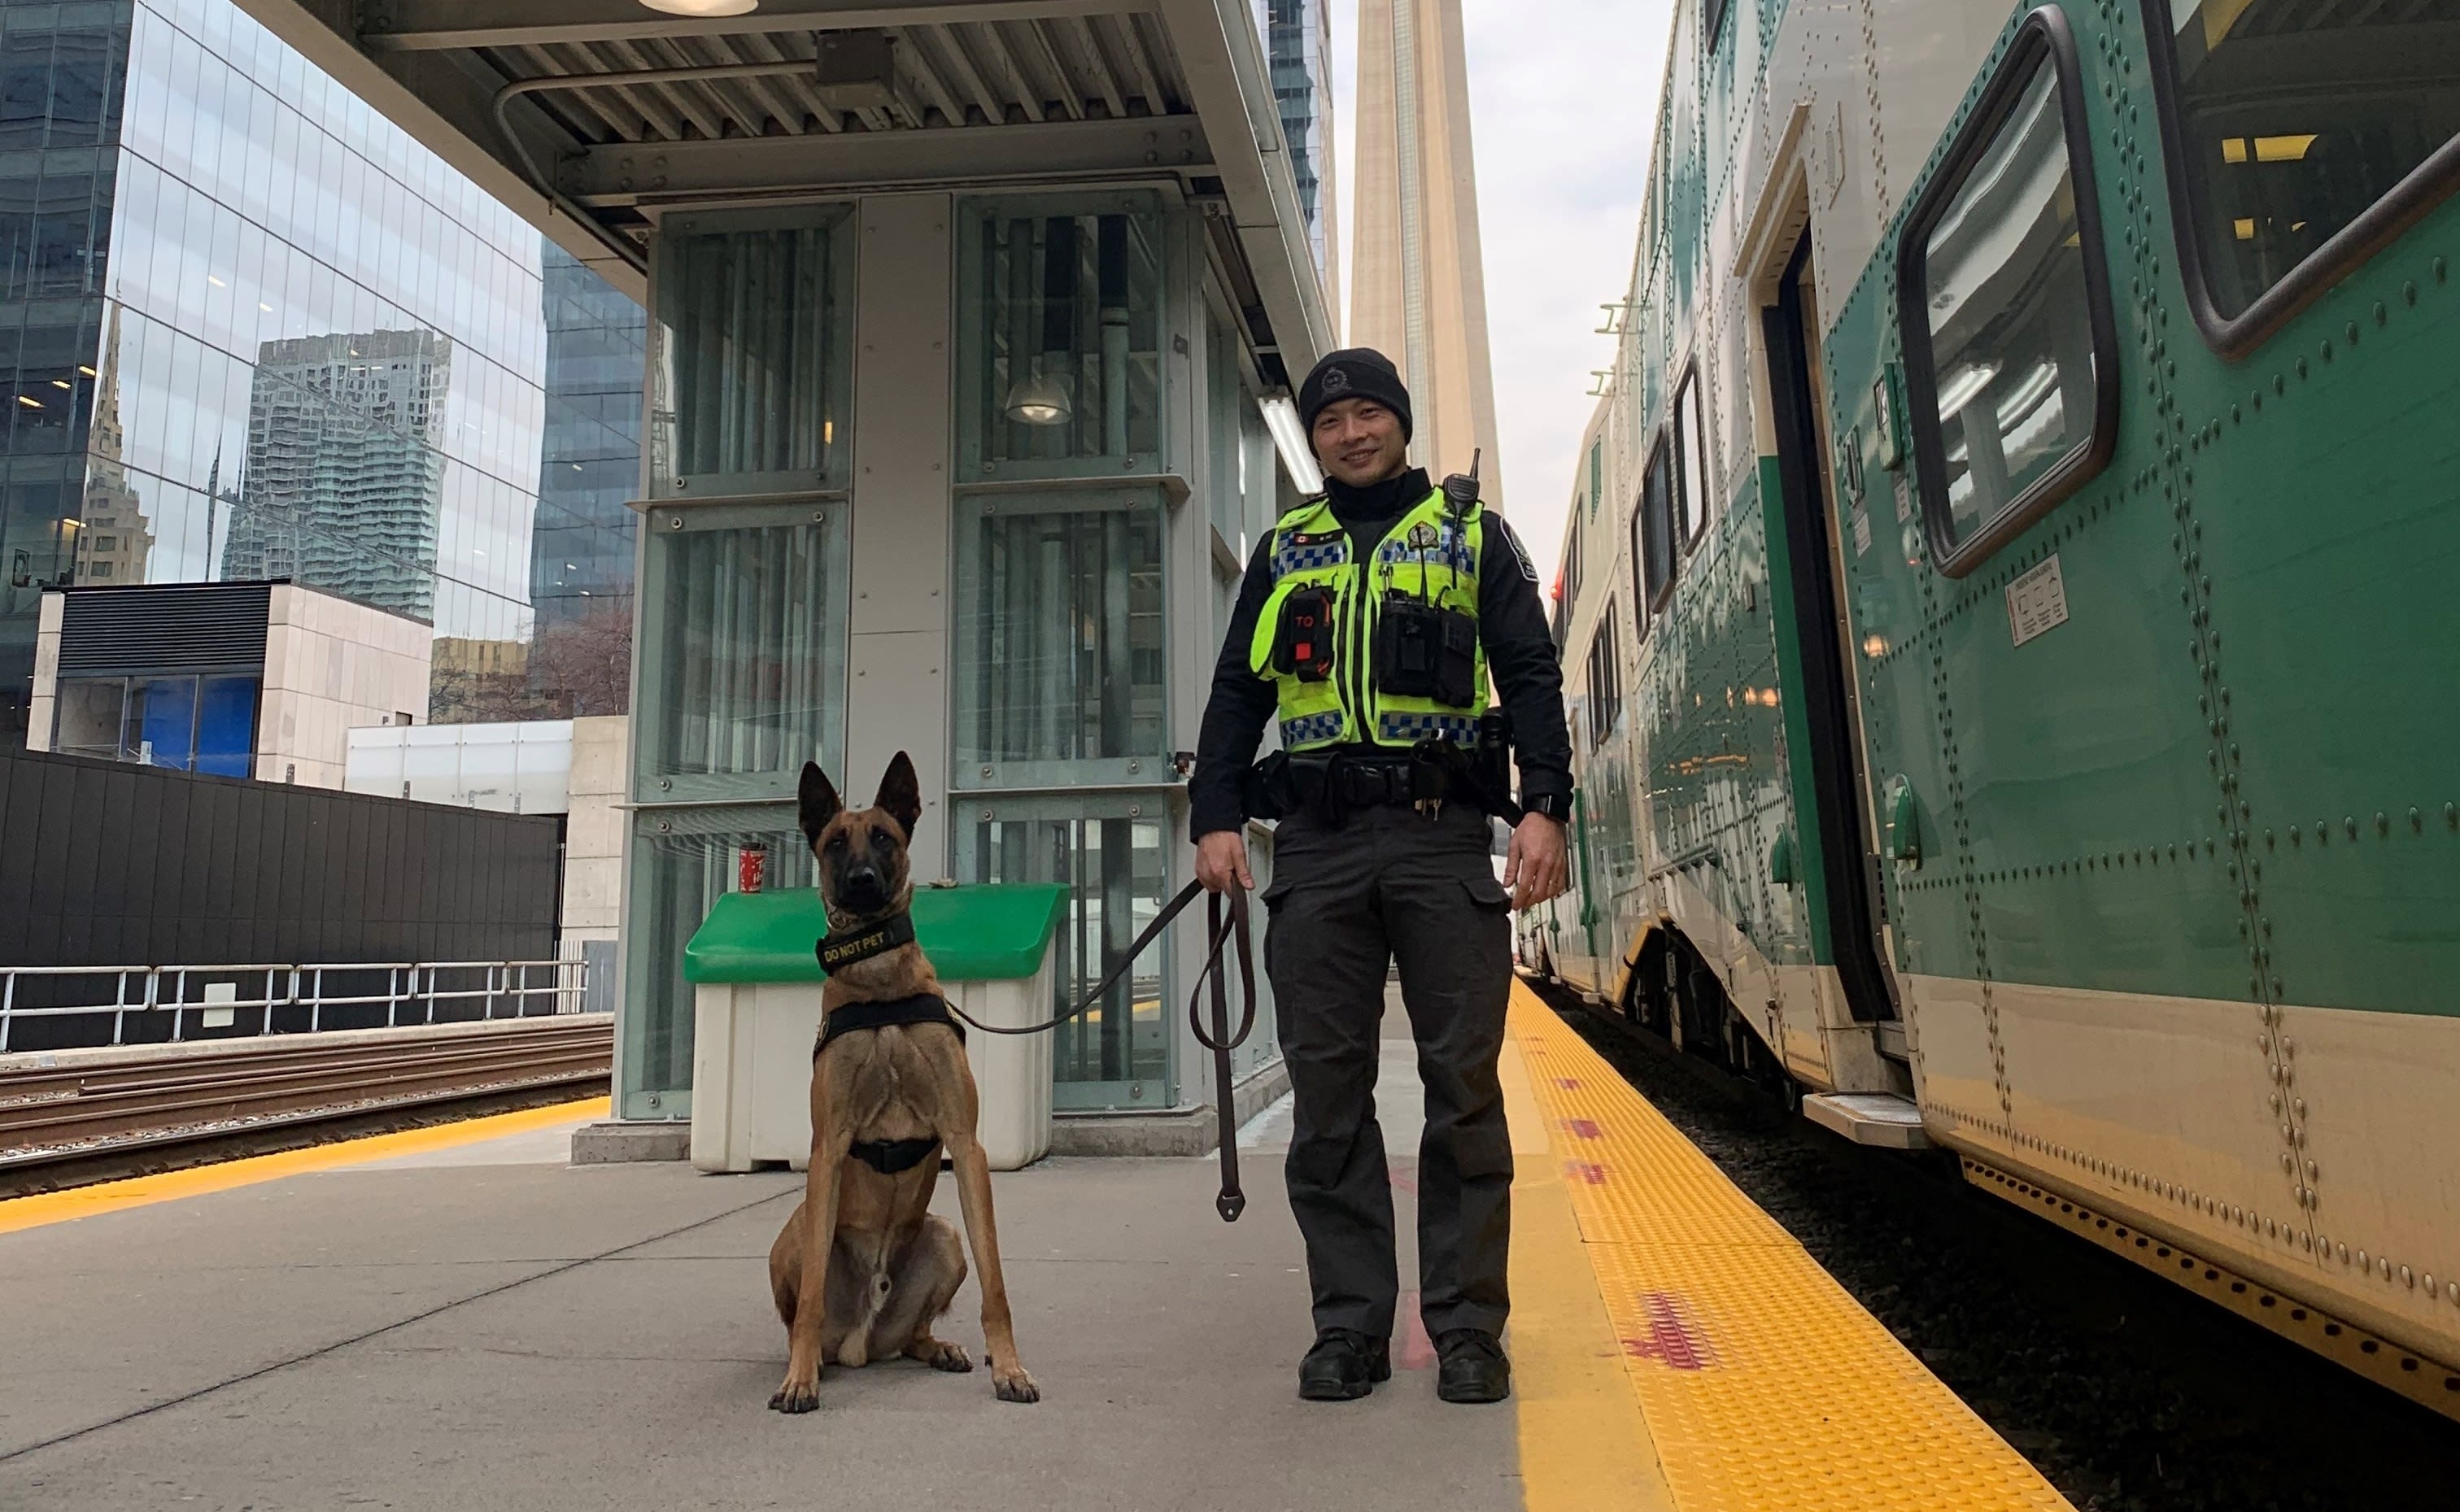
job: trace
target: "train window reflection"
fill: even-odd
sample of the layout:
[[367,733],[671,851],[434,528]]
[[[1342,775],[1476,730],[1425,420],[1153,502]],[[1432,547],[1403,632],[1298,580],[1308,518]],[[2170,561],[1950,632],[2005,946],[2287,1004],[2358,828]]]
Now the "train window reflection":
[[1710,515],[1704,426],[1702,422],[1700,388],[1696,367],[1685,375],[1675,400],[1676,439],[1680,458],[1682,504],[1684,524],[1683,540],[1686,547],[1697,545],[1707,527]]
[[2252,345],[2343,268],[2382,243],[2451,186],[2460,168],[2460,10],[2448,0],[2389,0],[2356,6],[2317,5],[2313,0],[2150,0],[2147,7],[2185,267],[2208,337],[2232,355]]
[[1644,605],[1651,610],[1661,607],[1672,581],[1676,524],[1670,444],[1661,436],[1644,470],[1640,521],[1644,568]]
[[2081,441],[2090,425],[2091,349],[2072,181],[2060,122],[2054,71],[2044,61],[2010,118],[1926,238],[1926,296],[1937,388],[1936,412],[1945,454],[1949,528],[1959,541],[2005,506]]
[[2107,461],[2115,434],[2116,383],[2114,339],[2080,102],[2071,98],[2072,39],[2058,12],[2046,7],[2027,20],[1966,127],[1909,219],[1900,249],[1899,302],[1916,459],[1935,557],[1942,571],[1959,575],[2069,494]]

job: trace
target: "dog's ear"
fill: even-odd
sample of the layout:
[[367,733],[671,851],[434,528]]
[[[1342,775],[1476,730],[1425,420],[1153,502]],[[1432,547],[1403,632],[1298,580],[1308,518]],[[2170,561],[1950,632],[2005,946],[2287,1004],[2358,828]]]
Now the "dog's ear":
[[919,778],[906,752],[900,750],[892,760],[882,779],[873,806],[887,812],[899,823],[909,845],[918,827],[922,806],[919,788]]
[[816,844],[822,830],[844,808],[836,788],[816,763],[807,762],[801,770],[798,792],[800,827],[810,842]]

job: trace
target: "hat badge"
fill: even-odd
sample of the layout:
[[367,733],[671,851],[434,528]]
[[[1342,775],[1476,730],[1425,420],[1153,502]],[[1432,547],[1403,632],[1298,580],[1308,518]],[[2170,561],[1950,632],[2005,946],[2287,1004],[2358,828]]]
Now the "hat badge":
[[1347,389],[1350,386],[1350,378],[1345,368],[1336,367],[1327,369],[1323,382],[1324,391],[1328,394],[1340,392]]

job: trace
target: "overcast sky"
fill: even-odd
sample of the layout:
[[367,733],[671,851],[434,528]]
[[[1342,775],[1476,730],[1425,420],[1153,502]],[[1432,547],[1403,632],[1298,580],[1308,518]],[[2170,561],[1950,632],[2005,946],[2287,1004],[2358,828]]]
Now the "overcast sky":
[[[1495,387],[1511,518],[1551,585],[1581,431],[1593,408],[1591,370],[1611,363],[1612,339],[1594,333],[1603,319],[1599,305],[1620,298],[1627,284],[1670,25],[1671,0],[1549,0],[1539,8],[1519,0],[1460,0],[1465,23]],[[1343,194],[1353,184],[1356,0],[1332,0]],[[1344,225],[1356,223],[1345,202]]]

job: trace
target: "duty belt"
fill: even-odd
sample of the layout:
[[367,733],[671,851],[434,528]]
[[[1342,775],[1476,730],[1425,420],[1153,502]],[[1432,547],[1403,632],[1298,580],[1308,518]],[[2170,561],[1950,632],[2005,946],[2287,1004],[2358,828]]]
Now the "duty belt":
[[1389,806],[1407,807],[1418,801],[1418,778],[1409,758],[1365,757],[1344,753],[1323,758],[1292,757],[1290,768],[1302,803],[1347,809]]

